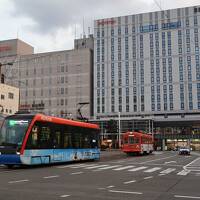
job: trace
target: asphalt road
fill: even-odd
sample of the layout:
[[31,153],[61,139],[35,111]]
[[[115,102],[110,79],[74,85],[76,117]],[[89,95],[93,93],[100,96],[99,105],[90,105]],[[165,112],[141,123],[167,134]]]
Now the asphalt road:
[[117,151],[106,151],[102,153],[101,160],[96,162],[73,163],[67,164],[48,166],[8,169],[2,165],[0,168],[0,200],[55,200],[59,199],[80,200],[130,200],[163,200],[200,199],[200,192],[199,188],[200,182],[200,154],[193,154],[190,156],[181,156],[174,152],[155,152],[153,155],[128,157],[124,154]]

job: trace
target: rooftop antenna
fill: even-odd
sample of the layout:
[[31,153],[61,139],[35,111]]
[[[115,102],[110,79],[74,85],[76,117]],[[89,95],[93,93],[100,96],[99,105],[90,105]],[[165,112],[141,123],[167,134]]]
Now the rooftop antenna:
[[84,20],[84,16],[83,18],[83,38],[85,38],[85,29]]
[[157,0],[154,0],[154,2],[158,7],[160,10],[161,11],[163,11],[165,16],[168,18],[168,15],[166,13],[166,11],[165,13],[161,5],[161,0],[160,1],[160,3],[157,2]]
[[19,28],[17,28],[17,39],[19,39]]
[[76,38],[76,33],[77,35],[76,30],[76,23],[75,26],[75,40]]

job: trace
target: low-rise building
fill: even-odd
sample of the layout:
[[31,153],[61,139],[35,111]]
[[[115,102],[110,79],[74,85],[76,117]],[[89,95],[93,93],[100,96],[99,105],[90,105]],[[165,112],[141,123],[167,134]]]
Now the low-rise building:
[[13,114],[18,111],[19,105],[19,88],[14,87],[4,84],[0,84],[0,111],[1,115],[9,115]]

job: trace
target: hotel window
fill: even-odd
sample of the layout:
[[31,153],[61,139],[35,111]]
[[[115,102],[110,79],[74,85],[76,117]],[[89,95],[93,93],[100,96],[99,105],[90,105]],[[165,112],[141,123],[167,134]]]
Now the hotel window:
[[104,37],[104,30],[102,28],[102,37]]
[[125,34],[128,34],[128,26],[125,26]]
[[122,112],[122,105],[119,105],[119,112]]
[[129,105],[126,105],[126,112],[129,112]]
[[111,36],[114,36],[114,29],[111,29]]
[[118,31],[118,35],[121,35],[121,28],[119,26]]

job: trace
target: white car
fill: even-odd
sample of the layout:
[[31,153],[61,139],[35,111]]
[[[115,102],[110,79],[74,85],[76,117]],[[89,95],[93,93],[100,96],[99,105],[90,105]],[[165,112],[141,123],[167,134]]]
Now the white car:
[[179,150],[179,155],[190,155],[190,148],[188,147],[180,147]]

